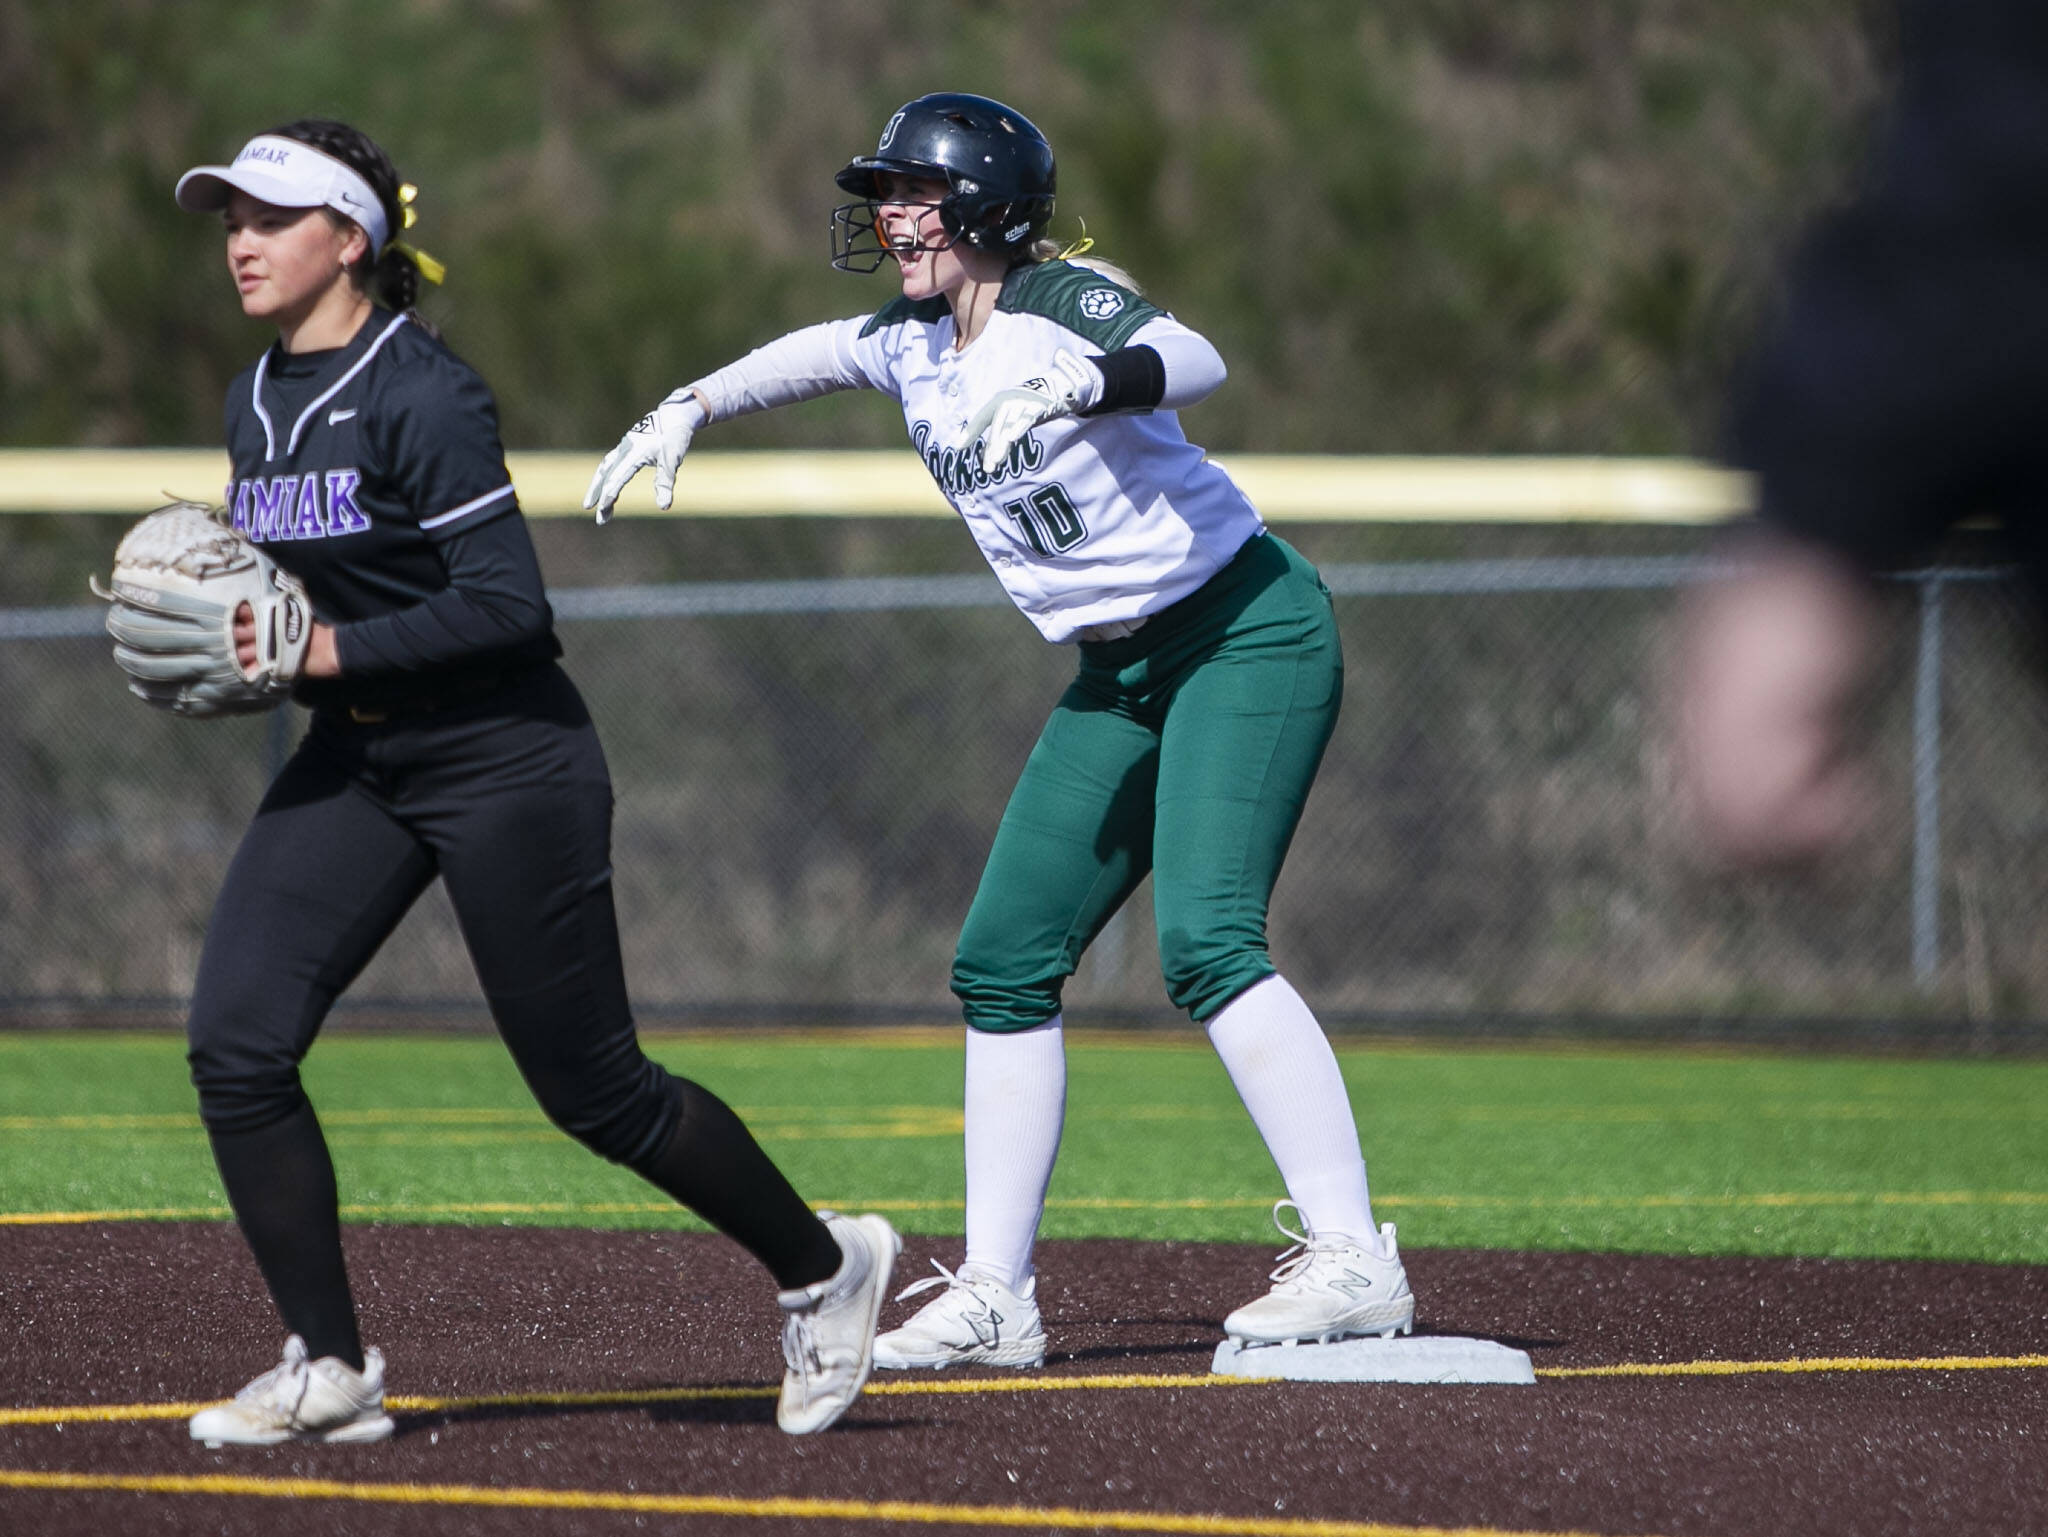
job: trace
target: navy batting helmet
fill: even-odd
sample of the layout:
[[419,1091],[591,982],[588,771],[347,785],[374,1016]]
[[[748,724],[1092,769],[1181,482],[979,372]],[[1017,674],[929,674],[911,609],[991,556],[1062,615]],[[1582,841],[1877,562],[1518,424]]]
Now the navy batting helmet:
[[844,270],[873,272],[889,254],[875,229],[875,205],[880,199],[880,176],[890,173],[945,182],[949,190],[937,207],[950,243],[962,240],[979,249],[1018,258],[1049,223],[1054,207],[1055,165],[1050,143],[1026,117],[998,101],[966,93],[933,93],[908,102],[889,119],[873,155],[856,156],[836,177],[837,185],[863,201],[834,210],[835,266]]

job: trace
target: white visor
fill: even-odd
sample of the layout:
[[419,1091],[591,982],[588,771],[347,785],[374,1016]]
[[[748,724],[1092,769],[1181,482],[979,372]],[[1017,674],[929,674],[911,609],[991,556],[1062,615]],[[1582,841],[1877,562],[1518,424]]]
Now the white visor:
[[216,211],[226,206],[232,190],[239,190],[260,201],[284,208],[327,207],[358,223],[368,235],[373,255],[383,250],[390,232],[387,216],[367,181],[350,166],[310,146],[284,137],[265,135],[249,140],[230,166],[200,166],[187,171],[178,181],[174,194],[178,205],[192,212]]

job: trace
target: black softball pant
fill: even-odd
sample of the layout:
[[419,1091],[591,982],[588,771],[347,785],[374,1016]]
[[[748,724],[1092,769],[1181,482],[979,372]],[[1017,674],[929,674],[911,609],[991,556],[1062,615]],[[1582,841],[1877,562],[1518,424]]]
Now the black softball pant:
[[546,1115],[609,1160],[641,1168],[659,1151],[679,1114],[674,1080],[641,1052],[629,1010],[613,907],[609,853],[613,794],[600,744],[578,692],[560,668],[548,665],[467,706],[370,724],[323,711],[264,798],[231,864],[202,951],[189,1026],[189,1059],[205,1125],[215,1133],[251,1132],[284,1119],[305,1103],[298,1068],[337,996],[350,984],[437,874],[443,879],[497,1027]]
[[497,1027],[546,1115],[597,1153],[628,1166],[750,1250],[787,1289],[831,1276],[842,1260],[837,1243],[733,1112],[708,1090],[644,1056],[629,1013],[610,885],[610,780],[593,726],[571,681],[549,665],[468,706],[369,724],[324,711],[266,795],[231,865],[202,954],[189,1027],[189,1061],[214,1155],[233,1210],[286,1324],[316,1359],[330,1354],[360,1368],[363,1354],[343,1255],[334,1167],[298,1070],[336,996],[352,981],[437,873],[443,877]]

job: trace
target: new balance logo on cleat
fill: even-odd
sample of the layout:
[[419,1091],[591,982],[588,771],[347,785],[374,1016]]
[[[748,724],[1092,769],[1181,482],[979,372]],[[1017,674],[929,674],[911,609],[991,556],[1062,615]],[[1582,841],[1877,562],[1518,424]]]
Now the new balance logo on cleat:
[[1318,1235],[1303,1218],[1303,1232],[1294,1231],[1279,1214],[1295,1203],[1277,1202],[1273,1216],[1281,1231],[1295,1243],[1280,1255],[1270,1292],[1230,1314],[1224,1325],[1227,1337],[1248,1346],[1320,1343],[1361,1335],[1391,1336],[1413,1332],[1414,1300],[1399,1256],[1392,1223],[1381,1226],[1376,1252],[1344,1235]]
[[941,1368],[962,1365],[1033,1367],[1043,1364],[1046,1340],[1035,1298],[1035,1277],[1017,1291],[992,1276],[964,1267],[956,1274],[934,1260],[938,1275],[915,1282],[898,1294],[898,1302],[939,1287],[941,1293],[898,1328],[882,1334],[876,1342],[875,1366],[888,1369]]

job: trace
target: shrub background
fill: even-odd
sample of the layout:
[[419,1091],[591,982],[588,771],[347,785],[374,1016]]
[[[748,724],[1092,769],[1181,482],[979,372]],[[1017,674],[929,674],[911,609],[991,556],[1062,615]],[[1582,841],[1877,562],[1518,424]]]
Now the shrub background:
[[[673,385],[795,325],[874,308],[891,289],[826,266],[833,174],[903,100],[931,89],[981,90],[1026,110],[1052,138],[1060,162],[1059,234],[1087,233],[1225,352],[1233,379],[1190,423],[1219,450],[1695,452],[1711,442],[1715,404],[1798,220],[1841,191],[1885,76],[1884,8],[1862,0],[1285,0],[1249,6],[1202,0],[864,0],[860,5],[778,0],[312,0],[289,6],[210,0],[0,0],[0,443],[126,445],[216,442],[220,389],[268,337],[236,314],[215,227],[172,206],[174,178],[191,164],[227,159],[248,135],[300,114],[339,115],[373,132],[422,191],[416,240],[452,267],[428,310],[496,387],[512,447],[599,447]],[[722,430],[721,444],[886,445],[901,435],[886,401],[844,398]]]

